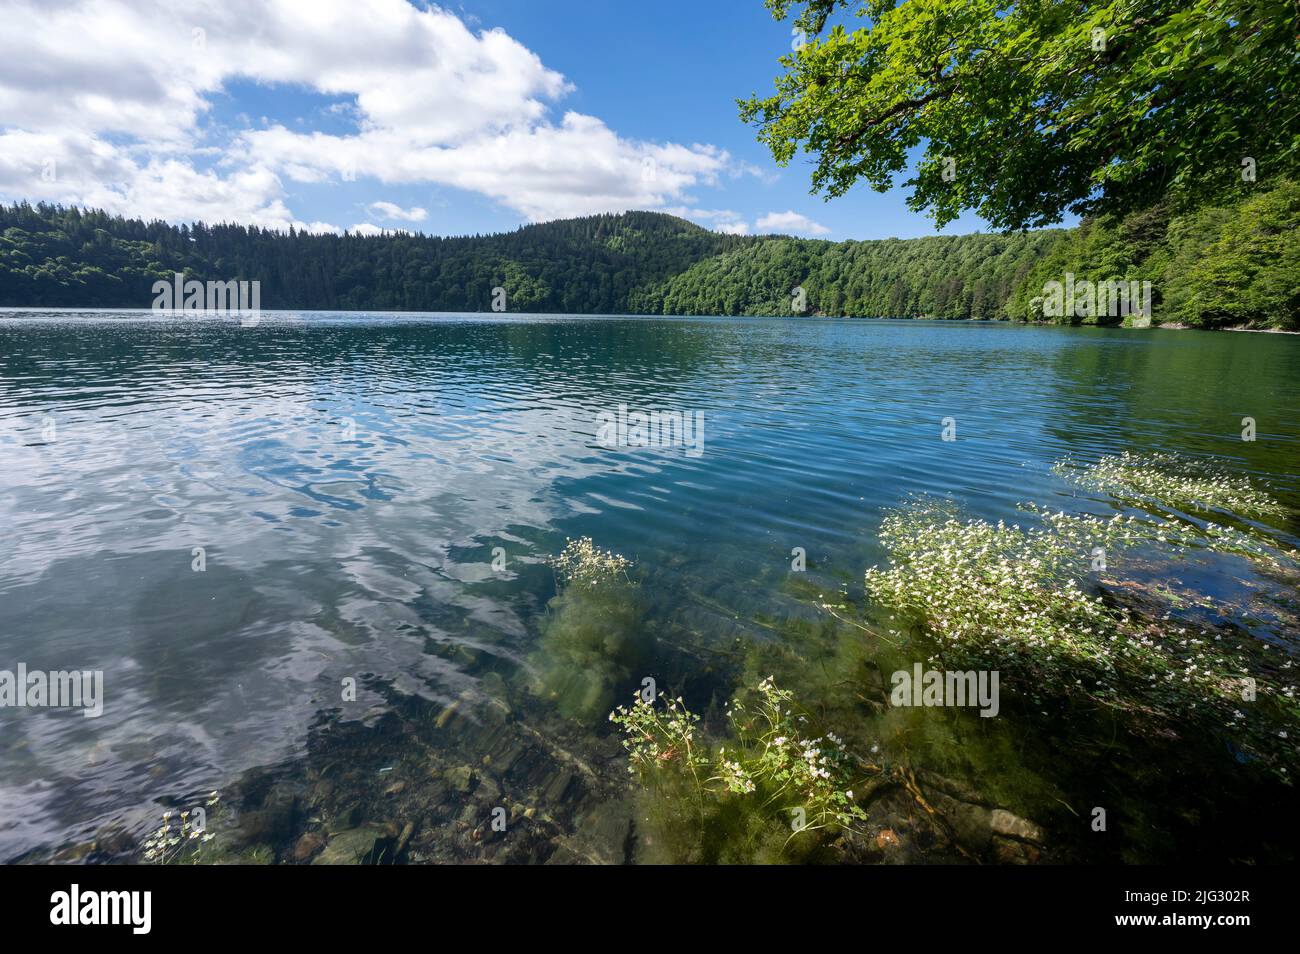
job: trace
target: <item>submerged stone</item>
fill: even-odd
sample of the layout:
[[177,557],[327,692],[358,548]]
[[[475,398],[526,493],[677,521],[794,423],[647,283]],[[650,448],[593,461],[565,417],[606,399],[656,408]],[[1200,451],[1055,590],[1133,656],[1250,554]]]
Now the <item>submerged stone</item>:
[[992,813],[990,822],[992,829],[998,835],[1041,844],[1044,838],[1043,830],[1037,825],[1008,811],[1001,809],[996,809]]
[[375,863],[382,858],[385,845],[392,840],[395,834],[391,826],[374,824],[368,824],[339,832],[331,837],[325,848],[311,863],[318,865],[349,865]]

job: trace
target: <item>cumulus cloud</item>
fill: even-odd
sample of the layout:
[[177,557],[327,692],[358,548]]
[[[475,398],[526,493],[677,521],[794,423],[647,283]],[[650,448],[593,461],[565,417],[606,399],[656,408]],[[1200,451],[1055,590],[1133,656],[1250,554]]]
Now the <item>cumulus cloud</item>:
[[[735,170],[727,153],[709,145],[648,142],[623,138],[598,118],[571,111],[553,115],[572,85],[524,46],[499,29],[473,31],[451,11],[393,0],[0,0],[0,195],[90,204],[113,211],[172,220],[240,221],[270,227],[334,231],[328,223],[300,221],[288,207],[285,182],[342,183],[368,178],[386,184],[447,186],[482,194],[534,221],[604,211],[663,207]],[[354,130],[332,133],[242,117],[233,130],[210,120],[214,102],[235,81],[305,90],[334,100],[320,113],[353,122]],[[424,210],[377,202],[370,215],[396,221],[423,221]]]
[[726,234],[739,235],[747,235],[749,232],[749,224],[743,221],[736,221],[732,222],[720,222],[714,226],[715,230]]
[[393,220],[398,220],[412,222],[423,222],[427,217],[427,210],[421,207],[413,207],[409,209],[405,209],[394,203],[386,201],[376,201],[369,206],[369,211],[375,216]]
[[295,218],[284,202],[281,181],[271,170],[255,163],[224,172],[197,169],[189,161],[164,154],[144,157],[133,150],[84,133],[36,133],[0,130],[0,195],[37,201],[61,202],[104,209],[148,220],[238,222],[270,228],[309,227]]
[[759,231],[813,235],[822,235],[827,234],[832,230],[804,215],[791,210],[783,212],[771,212],[759,218],[756,224]]
[[732,210],[713,210],[679,207],[663,209],[667,212],[696,222],[714,230],[725,234],[744,235],[748,234],[750,229],[749,225],[740,214]]
[[438,183],[487,195],[534,221],[635,208],[659,208],[695,185],[714,182],[729,160],[725,152],[709,146],[658,145],[624,140],[596,118],[568,111],[559,124],[541,123],[517,127],[456,143],[413,145],[406,130],[371,128],[350,136],[297,132],[280,125],[263,130],[249,130],[241,135],[241,149],[295,180],[313,182],[370,176],[388,185]]

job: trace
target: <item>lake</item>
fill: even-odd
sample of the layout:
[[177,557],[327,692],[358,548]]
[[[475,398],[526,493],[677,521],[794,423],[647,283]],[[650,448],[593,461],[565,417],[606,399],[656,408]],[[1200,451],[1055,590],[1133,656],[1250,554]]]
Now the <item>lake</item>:
[[[792,668],[832,664],[791,641],[825,624],[816,599],[835,591],[860,599],[864,569],[885,558],[876,538],[882,515],[916,493],[948,496],[977,516],[1016,521],[1021,501],[1106,515],[1114,505],[1055,476],[1052,463],[1133,449],[1210,456],[1268,485],[1293,514],[1270,529],[1293,548],[1300,530],[1300,336],[901,321],[273,313],[253,328],[222,320],[172,320],[145,312],[9,312],[0,317],[0,669],[103,671],[103,714],[95,719],[67,709],[0,708],[0,858],[128,860],[165,812],[207,803],[229,851],[254,860],[375,860],[378,844],[407,861],[653,861],[618,738],[592,707],[630,698],[647,677],[708,711],[757,671],[751,649],[772,644]],[[1051,782],[1051,798],[1023,786],[987,799],[1041,823],[1073,860],[1235,857],[1229,843],[1269,844],[1265,807],[1278,794],[1215,784],[1223,801],[1189,804],[1187,765],[1172,751],[1155,779],[1131,782],[1137,756],[1099,755],[1088,769],[1133,800],[1123,817],[1162,836],[1091,848],[1049,804],[1090,805],[1070,764],[1068,733],[1043,727],[1004,772]],[[557,584],[547,559],[581,536],[628,558],[645,603],[642,625],[655,637],[634,665],[601,684],[536,686],[536,672],[583,665],[551,658],[540,637]],[[599,428],[622,412],[679,411],[702,424],[697,447],[600,440]],[[1232,810],[1234,832],[1178,842],[1179,819]],[[1210,562],[1202,569],[1213,590],[1256,585],[1238,567]],[[497,805],[512,818],[508,836],[483,826]],[[1291,649],[1295,634],[1268,620],[1251,620]],[[950,860],[916,838],[908,860]],[[1241,440],[1246,417],[1258,427],[1255,441]],[[997,789],[987,770],[967,780]]]

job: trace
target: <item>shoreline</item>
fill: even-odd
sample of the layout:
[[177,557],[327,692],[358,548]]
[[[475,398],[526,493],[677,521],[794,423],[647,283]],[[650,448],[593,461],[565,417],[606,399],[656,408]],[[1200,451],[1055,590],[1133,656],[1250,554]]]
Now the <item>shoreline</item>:
[[[610,313],[478,311],[376,309],[330,309],[289,307],[256,309],[258,314],[264,316],[287,315],[302,313],[332,316],[354,315],[432,316],[508,318],[557,318],[596,319],[600,318],[663,319],[807,320],[888,321],[962,324],[973,323],[1043,328],[1090,328],[1127,331],[1158,330],[1209,332],[1233,332],[1300,335],[1300,330],[1277,328],[1238,326],[1200,328],[1176,322],[1149,325],[1142,327],[1121,324],[1069,324],[1001,318],[959,318],[812,314],[806,315],[762,315]],[[149,315],[165,315],[170,318],[217,318],[238,316],[239,312],[214,312],[174,310],[168,312],[146,307],[90,305],[86,306],[0,305],[0,317],[31,312],[80,314],[137,313],[142,317]]]

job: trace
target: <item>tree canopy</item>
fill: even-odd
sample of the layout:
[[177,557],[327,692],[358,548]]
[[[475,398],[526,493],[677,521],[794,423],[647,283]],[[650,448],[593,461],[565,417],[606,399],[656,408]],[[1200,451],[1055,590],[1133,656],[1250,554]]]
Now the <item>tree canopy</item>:
[[885,192],[905,173],[909,207],[945,224],[970,209],[999,229],[1021,229],[1059,222],[1064,213],[1125,215],[1165,201],[1176,210],[1228,200],[1253,182],[1295,177],[1300,159],[1300,62],[1297,5],[1287,0],[905,0],[765,0],[778,20],[791,19],[796,49],[783,58],[775,94],[739,100],[742,115],[782,165],[794,159],[800,148],[813,156],[812,191],[838,197],[859,181]]

